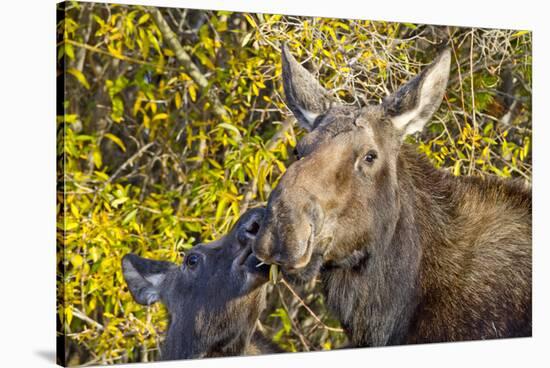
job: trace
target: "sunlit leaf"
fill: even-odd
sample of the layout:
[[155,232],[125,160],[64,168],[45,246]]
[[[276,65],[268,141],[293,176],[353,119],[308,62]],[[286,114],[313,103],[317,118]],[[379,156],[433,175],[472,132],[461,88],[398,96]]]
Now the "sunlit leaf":
[[124,144],[121,139],[116,136],[115,135],[110,133],[106,133],[105,136],[105,137],[109,139],[119,146],[123,152],[126,152],[126,148]]
[[91,88],[86,78],[82,72],[76,69],[72,68],[68,68],[67,71],[68,73],[72,75],[87,89]]

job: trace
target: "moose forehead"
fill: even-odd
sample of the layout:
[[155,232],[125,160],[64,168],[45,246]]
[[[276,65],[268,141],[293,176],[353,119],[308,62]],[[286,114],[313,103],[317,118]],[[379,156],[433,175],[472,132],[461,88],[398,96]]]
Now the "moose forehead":
[[[378,131],[384,125],[380,123],[383,118],[382,109],[378,106],[367,106],[360,108],[353,106],[335,106],[328,110],[325,114],[318,116],[313,125],[313,130],[305,136],[298,142],[297,149],[300,155],[306,155],[313,151],[318,147],[329,142],[343,142],[350,143],[351,138],[358,136],[360,143],[366,144],[378,142],[384,133]],[[345,139],[341,136],[350,136]]]
[[220,239],[206,244],[202,243],[195,246],[189,251],[195,253],[200,253],[207,257],[209,257],[221,255],[231,250],[232,246],[230,237],[226,235]]

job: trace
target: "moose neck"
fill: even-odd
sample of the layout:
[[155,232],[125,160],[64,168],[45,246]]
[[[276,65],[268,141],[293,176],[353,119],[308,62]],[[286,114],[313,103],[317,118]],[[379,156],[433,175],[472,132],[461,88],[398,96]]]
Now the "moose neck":
[[170,316],[170,319],[166,338],[162,347],[161,352],[162,361],[163,360],[190,359],[203,357],[205,352],[203,346],[202,348],[200,339],[194,338],[192,331],[193,326],[187,326],[184,321]]
[[[356,346],[377,346],[399,344],[405,341],[409,328],[426,287],[423,283],[425,253],[437,251],[430,246],[443,240],[439,231],[449,220],[452,210],[446,201],[451,190],[451,181],[444,179],[447,174],[432,167],[428,161],[415,152],[415,148],[404,144],[397,162],[398,184],[398,216],[390,234],[379,239],[387,244],[365,244],[365,249],[373,249],[363,262],[353,267],[331,268],[321,274],[329,308],[338,316],[352,344]],[[353,306],[367,306],[359,311]]]
[[253,328],[249,330],[243,330],[236,334],[233,334],[229,331],[225,331],[215,334],[209,335],[204,331],[195,331],[195,326],[186,324],[184,320],[175,319],[171,318],[168,329],[167,335],[161,351],[162,360],[193,359],[207,357],[236,356],[244,354],[250,344],[250,340],[253,333]]

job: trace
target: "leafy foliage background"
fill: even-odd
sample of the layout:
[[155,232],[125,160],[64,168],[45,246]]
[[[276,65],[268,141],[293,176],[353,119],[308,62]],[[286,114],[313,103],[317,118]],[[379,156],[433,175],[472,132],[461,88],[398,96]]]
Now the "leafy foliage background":
[[[63,95],[58,114],[58,335],[65,340],[65,361],[71,365],[155,361],[166,324],[166,313],[162,306],[142,307],[133,301],[123,281],[120,265],[121,257],[131,251],[146,257],[181,262],[183,252],[199,242],[209,241],[224,235],[247,208],[263,205],[292,158],[292,149],[301,134],[284,103],[281,78],[280,47],[283,41],[342,103],[377,102],[415,74],[435,57],[438,46],[448,43],[454,51],[451,78],[442,107],[422,134],[408,138],[437,165],[458,175],[497,175],[531,181],[531,33],[526,31],[477,29],[358,20],[334,19],[71,2],[58,4],[58,78]],[[329,349],[344,345],[347,339],[325,309],[316,283],[296,289],[299,298],[282,282],[270,287],[268,305],[258,327],[289,352]]]

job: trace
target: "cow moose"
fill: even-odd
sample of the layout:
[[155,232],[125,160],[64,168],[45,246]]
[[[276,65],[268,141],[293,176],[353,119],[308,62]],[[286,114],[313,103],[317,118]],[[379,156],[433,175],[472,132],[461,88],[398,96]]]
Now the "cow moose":
[[305,281],[320,276],[327,308],[340,320],[352,346],[377,346],[531,336],[532,295],[531,282],[531,216],[532,202],[530,188],[520,182],[492,177],[453,176],[446,171],[437,169],[412,145],[404,142],[404,136],[421,130],[438,108],[443,98],[450,73],[451,51],[444,49],[433,63],[379,104],[352,106],[337,103],[312,75],[291,55],[287,46],[282,47],[283,83],[287,104],[301,126],[309,131],[296,146],[299,159],[290,165],[269,197],[265,216],[253,247],[256,256],[263,262],[280,265],[284,275],[295,281]]
[[251,250],[251,243],[256,236],[263,213],[263,209],[253,209],[245,213],[239,220],[230,233],[218,240],[208,244],[201,244],[194,247],[186,254],[182,265],[143,258],[133,254],[128,254],[122,258],[123,275],[135,301],[145,306],[160,301],[166,306],[170,316],[168,331],[161,352],[161,360],[167,360],[270,353],[280,352],[279,348],[254,328],[265,303],[265,285],[268,279],[269,268],[265,265],[258,267],[259,262]]

